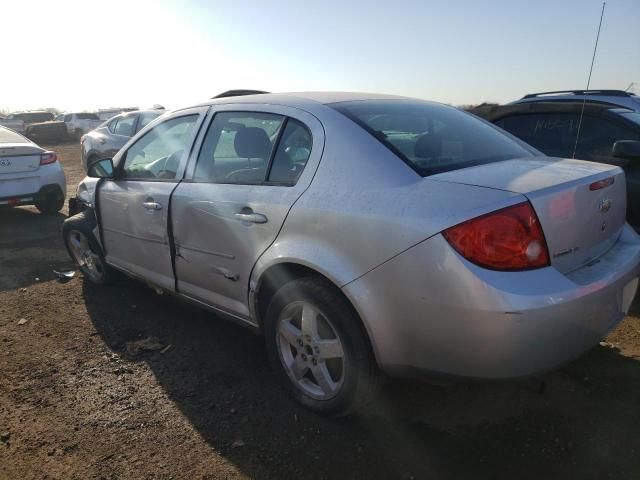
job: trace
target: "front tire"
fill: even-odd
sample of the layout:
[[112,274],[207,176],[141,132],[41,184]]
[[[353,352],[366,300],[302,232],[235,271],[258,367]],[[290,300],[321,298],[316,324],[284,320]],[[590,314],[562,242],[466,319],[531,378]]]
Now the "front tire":
[[321,278],[306,277],[291,281],[277,291],[267,309],[265,320],[266,345],[272,367],[289,393],[302,405],[319,414],[335,416],[346,415],[363,406],[374,398],[378,388],[380,375],[365,332],[352,307],[335,287]]
[[69,254],[79,267],[83,274],[88,280],[97,285],[103,285],[109,283],[113,276],[113,272],[106,264],[101,246],[96,239],[93,233],[95,225],[95,220],[90,212],[82,212],[69,218],[64,222],[62,230],[64,243]]

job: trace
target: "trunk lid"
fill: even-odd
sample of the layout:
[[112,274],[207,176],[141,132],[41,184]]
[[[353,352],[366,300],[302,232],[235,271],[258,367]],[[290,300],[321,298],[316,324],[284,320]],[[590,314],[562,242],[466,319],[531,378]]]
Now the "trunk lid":
[[5,174],[10,174],[28,172],[33,172],[38,170],[40,165],[40,156],[43,150],[30,143],[4,143],[0,145],[0,178]]
[[[519,193],[527,197],[534,208],[544,232],[552,265],[563,273],[572,271],[594,260],[606,252],[617,240],[625,223],[626,207],[626,189],[624,173],[619,167],[577,160],[534,157],[487,164],[430,176],[432,180],[467,184]],[[604,185],[593,185],[602,180],[607,180]]]

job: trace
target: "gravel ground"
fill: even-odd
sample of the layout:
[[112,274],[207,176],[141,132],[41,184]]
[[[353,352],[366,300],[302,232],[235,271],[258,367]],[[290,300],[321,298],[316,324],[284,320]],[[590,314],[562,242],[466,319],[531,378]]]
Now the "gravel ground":
[[[59,237],[64,215],[44,217],[31,207],[0,211],[0,479],[83,479],[334,478],[532,478],[640,479],[640,304],[636,301],[631,313],[604,342],[576,362],[540,377],[518,381],[427,384],[416,382],[388,381],[380,400],[368,411],[345,420],[322,419],[298,407],[281,391],[269,369],[261,338],[213,316],[156,293],[128,278],[106,288],[94,288],[79,276],[63,284],[54,279],[52,270],[72,266]],[[81,176],[78,145],[54,145],[66,170],[70,195]],[[163,350],[128,353],[125,343],[156,336]]]

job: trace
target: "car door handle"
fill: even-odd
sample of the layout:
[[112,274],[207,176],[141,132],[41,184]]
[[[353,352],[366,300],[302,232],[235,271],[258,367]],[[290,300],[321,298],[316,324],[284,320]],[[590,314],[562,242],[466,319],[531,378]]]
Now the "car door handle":
[[162,205],[160,203],[152,201],[147,201],[143,203],[143,207],[148,210],[160,210],[162,209]]
[[244,222],[259,224],[267,223],[268,219],[265,215],[258,213],[235,213],[235,218]]

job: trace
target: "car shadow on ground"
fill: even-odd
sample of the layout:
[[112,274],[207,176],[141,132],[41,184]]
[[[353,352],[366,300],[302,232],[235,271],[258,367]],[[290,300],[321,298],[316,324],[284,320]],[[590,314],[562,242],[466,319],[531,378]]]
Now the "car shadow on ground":
[[0,281],[0,291],[25,287],[41,281],[51,280],[55,277],[53,270],[71,267],[72,263],[64,247],[61,234],[62,225],[66,217],[61,213],[50,215],[42,215],[33,207],[20,207],[18,208],[0,208],[0,267],[2,274]]
[[[622,355],[617,349],[599,346],[577,361],[539,378],[516,381],[429,384],[415,381],[388,381],[379,400],[363,413],[343,419],[323,419],[300,408],[282,392],[267,364],[262,337],[165,296],[159,296],[139,283],[122,278],[115,285],[99,288],[84,282],[83,291],[88,313],[98,333],[112,350],[126,356],[124,343],[153,335],[172,348],[165,353],[149,352],[128,361],[148,363],[160,385],[213,449],[230,460],[250,477],[290,478],[294,475],[315,478],[633,478],[640,469],[640,362]],[[233,449],[232,443],[241,439],[245,446]]]

